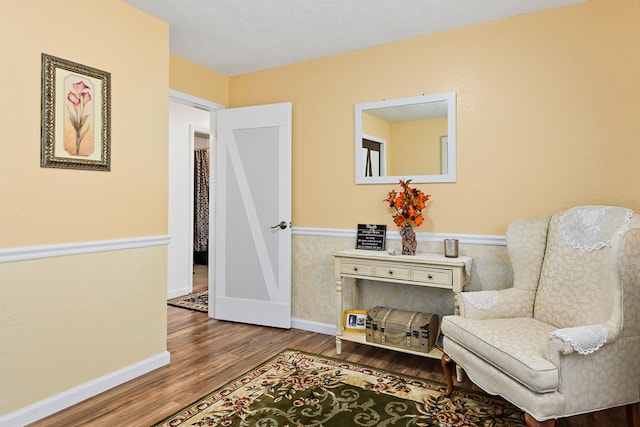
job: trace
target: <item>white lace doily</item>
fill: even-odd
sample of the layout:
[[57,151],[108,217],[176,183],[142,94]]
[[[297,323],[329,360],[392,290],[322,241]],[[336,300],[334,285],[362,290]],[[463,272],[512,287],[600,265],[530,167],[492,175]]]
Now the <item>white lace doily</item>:
[[551,336],[559,338],[563,341],[571,344],[574,350],[580,354],[584,355],[592,353],[606,343],[608,335],[607,329],[602,325],[592,325],[588,326],[560,329],[556,330],[551,333]]
[[592,251],[597,250],[609,245],[613,234],[621,227],[630,223],[630,219],[634,214],[632,210],[618,207],[598,206],[583,206],[570,209],[563,213],[559,221],[559,230],[565,241],[573,248],[586,251]]
[[479,310],[484,310],[488,309],[492,307],[497,303],[498,299],[498,292],[494,290],[487,291],[467,292],[460,293],[467,302],[475,308]]

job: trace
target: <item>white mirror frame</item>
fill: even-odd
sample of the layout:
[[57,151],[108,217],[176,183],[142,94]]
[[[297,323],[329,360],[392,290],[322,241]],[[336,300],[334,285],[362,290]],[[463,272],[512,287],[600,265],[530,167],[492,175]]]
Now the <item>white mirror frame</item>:
[[[399,179],[407,180],[411,179],[413,183],[456,182],[456,93],[452,92],[434,94],[356,104],[355,109],[355,184],[396,184]],[[447,101],[448,150],[446,154],[447,164],[447,173],[439,175],[386,176],[374,177],[366,177],[364,169],[365,162],[364,155],[361,149],[363,136],[362,129],[362,112],[366,110],[391,107],[442,101]]]

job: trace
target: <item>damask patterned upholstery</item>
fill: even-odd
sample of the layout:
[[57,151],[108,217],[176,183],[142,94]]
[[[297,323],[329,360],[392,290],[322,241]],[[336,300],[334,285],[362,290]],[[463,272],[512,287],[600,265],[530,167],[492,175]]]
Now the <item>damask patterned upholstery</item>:
[[[563,214],[516,221],[507,229],[507,246],[513,270],[513,287],[495,292],[497,296],[469,293],[456,296],[459,315],[443,316],[444,352],[462,367],[474,383],[488,392],[501,395],[539,421],[547,420],[640,402],[640,217],[627,210],[626,218],[612,229],[606,245],[597,249],[574,248],[560,229]],[[591,220],[603,212],[604,207],[580,207],[578,212]],[[492,297],[491,304],[478,304],[477,300],[487,302]],[[607,233],[603,226],[598,232]]]

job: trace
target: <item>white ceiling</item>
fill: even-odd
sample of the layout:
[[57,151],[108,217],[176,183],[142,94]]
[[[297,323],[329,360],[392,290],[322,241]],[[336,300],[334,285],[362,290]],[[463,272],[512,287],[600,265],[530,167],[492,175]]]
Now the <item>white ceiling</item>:
[[580,2],[585,0],[193,0],[122,0],[127,3],[170,24],[170,49],[172,53],[229,76],[247,73],[364,48],[404,39]]

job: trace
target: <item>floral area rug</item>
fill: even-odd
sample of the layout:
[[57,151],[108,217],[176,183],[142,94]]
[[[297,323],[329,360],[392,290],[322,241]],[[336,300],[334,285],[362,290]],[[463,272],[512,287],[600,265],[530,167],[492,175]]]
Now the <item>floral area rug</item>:
[[202,291],[189,294],[179,297],[171,299],[167,301],[168,305],[199,311],[204,312],[208,312],[208,291]]
[[322,427],[371,426],[525,426],[522,412],[502,399],[481,393],[455,389],[450,397],[444,397],[445,385],[416,378],[403,376],[340,360],[293,350],[287,350],[223,387],[204,397],[154,426],[226,426],[287,427],[314,426]]

